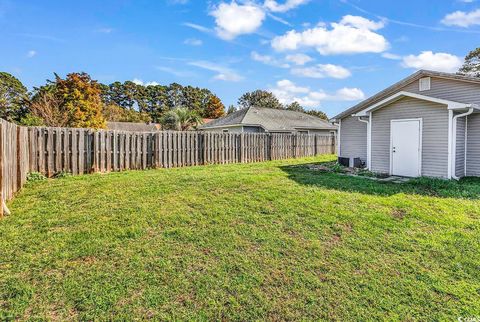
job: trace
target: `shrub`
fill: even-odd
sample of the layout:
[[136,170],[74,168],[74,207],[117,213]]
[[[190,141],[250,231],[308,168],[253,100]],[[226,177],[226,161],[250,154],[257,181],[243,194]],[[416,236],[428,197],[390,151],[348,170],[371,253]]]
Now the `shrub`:
[[41,173],[37,172],[32,172],[27,175],[27,181],[31,182],[36,181],[40,181],[45,180],[48,178]]
[[57,172],[54,176],[54,178],[58,179],[71,177],[73,175],[69,172],[65,171],[59,171],[61,172]]

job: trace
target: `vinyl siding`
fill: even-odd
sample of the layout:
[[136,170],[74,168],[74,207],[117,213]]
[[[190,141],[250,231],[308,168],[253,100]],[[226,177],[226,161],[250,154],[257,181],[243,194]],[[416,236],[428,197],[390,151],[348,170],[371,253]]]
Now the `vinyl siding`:
[[445,79],[432,77],[431,80],[431,89],[426,91],[419,91],[419,80],[415,81],[401,89],[400,91],[406,91],[419,94],[463,103],[467,103],[480,104],[480,84],[456,80]]
[[[445,106],[438,104],[412,98],[403,98],[372,113],[372,147],[371,151],[372,155],[371,166],[374,172],[389,173],[390,169],[390,121],[394,119],[401,119],[422,118],[423,122],[422,145],[422,175],[433,177],[447,177],[448,173],[448,112]],[[343,135],[343,125],[342,127],[342,137]]]
[[362,161],[367,162],[367,124],[358,120],[358,118],[349,116],[351,117],[346,117],[341,120],[340,150],[340,157],[360,157]]
[[467,176],[480,176],[480,114],[475,113],[468,116],[467,123]]
[[455,173],[456,177],[463,177],[465,174],[465,123],[466,117],[461,117],[457,119],[456,150]]

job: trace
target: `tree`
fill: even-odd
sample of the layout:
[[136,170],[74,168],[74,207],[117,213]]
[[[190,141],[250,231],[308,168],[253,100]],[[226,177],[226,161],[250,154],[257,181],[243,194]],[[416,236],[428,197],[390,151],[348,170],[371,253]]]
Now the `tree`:
[[317,110],[310,110],[306,112],[306,113],[310,115],[315,116],[328,121],[328,117],[324,112]]
[[59,98],[63,98],[63,108],[68,114],[68,126],[72,127],[105,128],[106,124],[102,112],[101,88],[97,82],[91,79],[89,75],[85,73],[70,73],[65,80],[56,75],[55,86],[55,91]]
[[69,126],[69,116],[64,104],[65,102],[63,97],[56,92],[56,88],[54,84],[49,84],[36,89],[29,105],[29,115],[21,122],[25,125],[32,125],[27,123],[33,123],[35,119],[40,119],[42,120],[41,124],[36,125],[43,125],[53,127],[65,127]]
[[151,118],[149,114],[144,112],[140,112],[130,109],[126,109],[114,103],[104,105],[102,113],[104,117],[107,121],[118,122],[142,122],[144,123],[151,122]]
[[246,108],[255,107],[264,108],[283,109],[284,107],[276,97],[270,92],[262,90],[258,90],[246,93],[241,96],[238,101],[238,105],[242,108]]
[[10,74],[5,72],[0,72],[0,118],[13,122],[17,122],[24,117],[27,113],[26,107],[28,102],[28,95],[26,87],[16,78]]
[[161,125],[162,123],[164,129],[185,131],[189,129],[194,128],[202,123],[202,119],[200,115],[195,111],[190,110],[184,107],[178,107],[173,110],[168,112],[163,116],[161,120]]
[[463,65],[459,70],[460,75],[461,74],[468,75],[476,77],[480,77],[480,47],[469,52],[465,58],[465,61]]
[[234,105],[229,105],[228,109],[227,110],[227,115],[230,114],[234,113],[237,109],[236,109]]
[[162,129],[167,130],[179,130],[179,125],[178,116],[173,110],[164,114],[159,121],[162,125]]
[[215,95],[211,96],[207,104],[205,111],[202,116],[206,118],[211,118],[215,119],[221,117],[226,114],[225,113],[225,107],[219,98]]
[[294,101],[286,106],[287,111],[288,110],[300,112],[305,112],[305,110],[298,102]]

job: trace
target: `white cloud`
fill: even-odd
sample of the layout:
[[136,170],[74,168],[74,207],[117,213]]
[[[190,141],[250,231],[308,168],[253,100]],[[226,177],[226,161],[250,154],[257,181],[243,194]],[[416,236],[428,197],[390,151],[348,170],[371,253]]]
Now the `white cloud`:
[[377,30],[382,29],[385,25],[384,21],[380,21],[376,22],[365,18],[360,16],[359,16],[345,15],[340,22],[341,25],[346,25],[354,27],[361,29],[372,30]]
[[217,73],[214,77],[214,79],[219,80],[235,82],[243,80],[244,78],[240,75],[231,69],[223,66],[217,65],[217,64],[206,61],[195,61],[187,63],[192,66],[193,66],[207,70],[216,72]]
[[32,58],[37,55],[37,52],[34,50],[30,50],[29,52],[28,50],[27,56],[28,58]]
[[277,16],[270,13],[267,13],[269,17],[278,22],[279,22],[283,24],[291,27],[292,25],[292,24],[285,20]]
[[356,101],[365,99],[365,94],[360,89],[356,88],[346,88],[346,87],[339,90],[337,90],[335,96],[334,96],[336,100],[343,101]]
[[203,44],[202,40],[194,38],[189,38],[184,41],[184,44],[192,46],[201,46]]
[[154,81],[148,82],[145,83],[143,80],[136,78],[135,78],[131,81],[134,83],[138,85],[147,86],[153,86],[160,85],[159,83]]
[[299,68],[295,68],[291,70],[292,74],[299,76],[313,78],[324,78],[329,77],[338,79],[342,79],[347,78],[351,76],[351,72],[347,69],[343,67],[338,65],[328,64],[320,64],[311,67]]
[[305,54],[291,54],[293,55],[288,55],[284,58],[288,61],[293,63],[297,65],[304,65],[314,59]]
[[213,31],[209,28],[205,27],[201,25],[195,24],[196,23],[184,22],[183,25],[191,28],[201,32],[208,33],[212,32]]
[[392,60],[400,60],[403,58],[399,55],[398,55],[390,53],[383,53],[382,56],[384,58]]
[[314,47],[321,55],[344,54],[367,53],[380,53],[388,49],[389,45],[388,41],[381,35],[375,32],[373,32],[383,27],[383,22],[376,22],[357,16],[346,16],[338,23],[331,23],[329,28],[324,24],[319,24],[315,27],[299,32],[292,30],[281,36],[277,36],[272,40],[271,44],[274,49],[278,51],[296,50],[302,47]]
[[263,9],[253,4],[238,5],[234,0],[230,4],[221,2],[210,14],[215,18],[217,35],[221,38],[227,40],[231,40],[240,35],[254,33],[262,24],[266,16],[266,15]]
[[409,55],[404,57],[402,65],[406,68],[425,69],[447,72],[456,72],[461,65],[462,65],[463,61],[460,57],[451,54],[445,53],[434,53],[431,51],[424,51],[417,55]]
[[289,104],[296,101],[303,107],[310,108],[319,107],[323,101],[357,101],[365,98],[364,94],[360,89],[354,88],[343,88],[338,90],[331,95],[320,89],[313,91],[308,87],[298,86],[290,80],[285,79],[277,82],[275,87],[269,89],[279,100],[283,104]]
[[277,87],[288,92],[293,93],[307,93],[311,90],[307,87],[300,87],[295,85],[292,81],[285,79],[277,82]]
[[457,11],[449,14],[444,17],[441,22],[448,26],[457,26],[466,28],[475,25],[480,25],[480,9],[477,9],[471,12]]
[[136,78],[135,78],[131,81],[134,83],[138,85],[147,86],[151,86],[160,85],[159,83],[154,81],[148,82],[145,83],[143,80]]
[[252,52],[251,53],[251,58],[256,61],[261,62],[265,64],[277,67],[285,68],[289,68],[290,67],[289,65],[278,60],[271,56],[267,55],[262,55],[254,51]]
[[279,4],[277,1],[273,0],[265,0],[264,5],[264,7],[273,12],[285,12],[295,8],[301,5],[308,3],[311,0],[286,0],[283,4]]

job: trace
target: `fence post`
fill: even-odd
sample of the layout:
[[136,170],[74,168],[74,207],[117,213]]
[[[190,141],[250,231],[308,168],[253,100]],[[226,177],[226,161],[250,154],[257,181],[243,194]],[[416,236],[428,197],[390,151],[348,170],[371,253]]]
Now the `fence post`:
[[240,161],[242,163],[244,163],[245,156],[244,153],[244,134],[243,131],[240,135],[239,149]]
[[21,169],[22,165],[21,152],[21,148],[20,139],[21,131],[19,126],[16,126],[16,131],[17,135],[16,140],[16,156],[17,164],[16,162],[17,168],[16,166],[17,185],[16,190],[18,190],[21,188],[22,182]]
[[293,152],[292,154],[293,158],[296,158],[297,154],[297,134],[291,134],[292,142],[292,146]]
[[1,203],[0,212],[0,217],[3,217],[4,213],[4,204],[5,200],[4,193],[4,183],[3,185],[4,179],[3,167],[4,161],[4,152],[3,154],[4,148],[4,133],[3,128],[4,130],[4,124],[0,120],[0,199]]
[[336,143],[337,145],[336,138],[336,134],[333,132],[330,137],[331,143],[331,154],[335,154],[336,152]]
[[267,140],[268,150],[267,148],[268,154],[268,160],[272,161],[272,135],[271,133],[267,133]]
[[91,172],[93,173],[97,172],[97,161],[98,157],[96,149],[97,149],[97,145],[96,132],[91,131],[89,130],[88,132],[92,139],[92,146],[91,144],[93,154],[92,159]]

